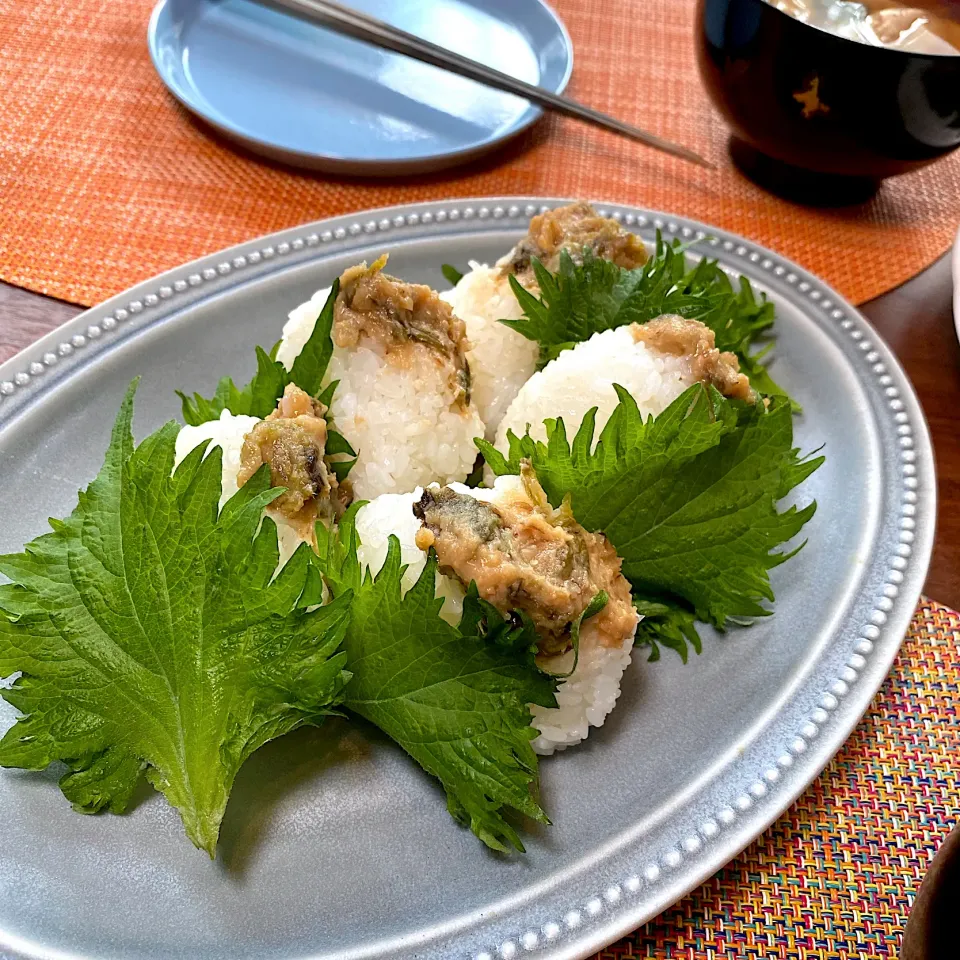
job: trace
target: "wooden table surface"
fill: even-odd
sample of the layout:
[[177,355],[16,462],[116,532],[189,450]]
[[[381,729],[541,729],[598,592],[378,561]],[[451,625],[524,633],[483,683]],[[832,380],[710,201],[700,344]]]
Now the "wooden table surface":
[[[960,351],[952,314],[952,286],[949,256],[944,256],[926,271],[899,288],[865,305],[861,308],[899,358],[914,383],[930,425],[937,459],[939,507],[936,544],[925,591],[928,595],[956,609],[960,608]],[[4,360],[80,311],[77,307],[0,283],[0,361]]]

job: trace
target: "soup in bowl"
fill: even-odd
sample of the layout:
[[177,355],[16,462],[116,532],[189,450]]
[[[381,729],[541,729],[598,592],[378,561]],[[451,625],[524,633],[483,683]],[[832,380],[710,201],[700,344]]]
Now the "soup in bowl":
[[945,14],[960,12],[958,3],[927,7],[872,0],[857,3],[835,0],[700,0],[697,15],[697,47],[701,74],[709,95],[732,129],[734,157],[757,157],[798,170],[873,182],[929,164],[960,146],[960,51],[960,25]]

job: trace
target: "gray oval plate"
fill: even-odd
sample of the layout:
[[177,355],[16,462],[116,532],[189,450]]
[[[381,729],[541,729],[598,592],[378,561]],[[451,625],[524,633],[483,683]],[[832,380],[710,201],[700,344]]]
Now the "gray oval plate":
[[[34,958],[379,958],[432,960],[584,957],[654,916],[725,864],[772,822],[817,775],[852,730],[886,674],[913,612],[931,552],[935,510],[934,468],[927,428],[911,386],[890,351],[856,310],[814,277],[763,248],[695,222],[615,205],[606,208],[650,241],[657,226],[748,277],[778,305],[777,378],[805,407],[796,422],[797,442],[804,451],[824,445],[827,461],[802,490],[820,503],[803,552],[773,576],[777,614],[750,628],[705,637],[704,653],[685,666],[668,650],[660,663],[633,662],[619,707],[585,745],[542,763],[544,801],[555,826],[528,833],[526,856],[494,856],[447,815],[440,789],[372,728],[343,720],[269,744],[242,768],[224,821],[219,859],[213,863],[191,847],[172,808],[147,790],[129,816],[79,817],[55,787],[56,773],[0,772],[5,851],[0,862],[0,954]],[[528,216],[549,201],[503,198],[423,204],[343,217],[278,233],[171,271],[79,316],[0,368],[2,550],[14,550],[45,529],[45,517],[65,514],[100,463],[116,408],[131,377],[142,375],[135,428],[140,436],[179,413],[174,387],[210,391],[221,374],[250,375],[254,344],[274,343],[287,311],[352,263],[390,249],[393,273],[441,286],[440,265],[495,258],[521,236]]]

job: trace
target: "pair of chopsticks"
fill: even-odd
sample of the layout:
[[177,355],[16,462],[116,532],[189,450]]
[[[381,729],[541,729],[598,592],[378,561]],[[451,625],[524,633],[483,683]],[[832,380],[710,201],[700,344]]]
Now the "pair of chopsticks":
[[425,62],[502,91],[517,95],[545,109],[574,118],[619,134],[671,155],[712,169],[713,165],[692,151],[565,97],[522,81],[399,29],[367,14],[354,10],[332,0],[261,0],[269,5],[356,39]]

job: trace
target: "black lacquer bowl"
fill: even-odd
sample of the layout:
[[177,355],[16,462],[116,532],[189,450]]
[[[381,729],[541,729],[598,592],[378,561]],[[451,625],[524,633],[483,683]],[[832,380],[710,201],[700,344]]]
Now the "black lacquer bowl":
[[871,46],[837,36],[797,20],[762,0],[699,0],[696,33],[700,69],[706,89],[733,130],[733,157],[759,174],[782,165],[819,175],[875,181],[924,166],[960,146],[960,56],[927,55]]
[[956,957],[959,949],[956,930],[958,910],[960,910],[960,825],[958,825],[943,843],[924,880],[911,912],[905,933],[901,953],[901,960],[951,960]]

